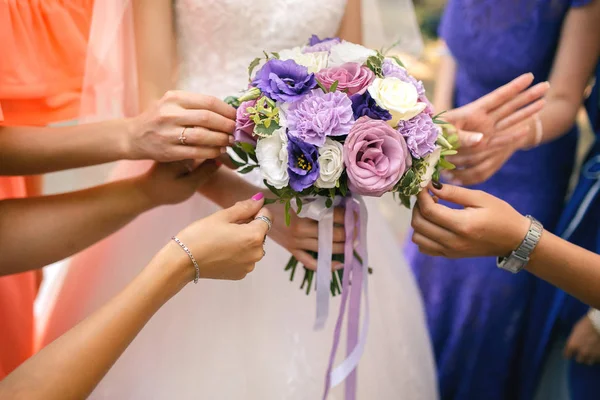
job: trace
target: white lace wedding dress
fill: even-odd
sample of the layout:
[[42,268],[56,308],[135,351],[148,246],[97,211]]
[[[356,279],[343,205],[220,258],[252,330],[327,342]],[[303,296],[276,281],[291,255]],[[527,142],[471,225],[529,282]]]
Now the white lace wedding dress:
[[[340,297],[333,299],[330,318],[324,331],[314,332],[315,298],[299,290],[299,275],[292,284],[283,268],[290,254],[270,240],[266,244],[266,257],[246,279],[240,282],[202,281],[197,285],[190,284],[152,319],[92,394],[91,399],[179,399],[242,400],[320,399]],[[343,14],[345,2],[340,0],[175,0],[178,47],[183,64],[179,88],[223,97],[236,92],[247,83],[247,64],[264,49],[273,51],[302,44],[313,33],[325,38],[334,35]],[[374,273],[370,276],[371,324],[366,350],[358,370],[358,399],[379,399],[433,400],[437,397],[433,361],[421,303],[414,280],[401,255],[400,248],[373,200],[369,204],[369,254]],[[91,313],[124,287],[172,236],[189,223],[214,211],[216,207],[197,194],[184,204],[156,209],[140,217],[119,232],[76,257],[69,266],[65,278],[49,312],[42,342],[47,343]],[[127,162],[119,165],[113,175],[122,177],[144,170],[148,164]],[[328,398],[343,399],[343,385],[339,385]]]

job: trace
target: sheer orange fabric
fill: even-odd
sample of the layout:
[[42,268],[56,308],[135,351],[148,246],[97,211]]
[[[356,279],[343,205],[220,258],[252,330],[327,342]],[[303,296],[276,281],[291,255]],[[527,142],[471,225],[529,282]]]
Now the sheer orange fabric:
[[[56,122],[78,118],[86,55],[87,44],[94,0],[0,0],[0,39],[3,51],[0,60],[0,125],[30,125],[41,126]],[[39,283],[39,272],[28,272],[0,278],[0,380],[34,353],[34,323],[33,306]],[[25,177],[0,177],[0,199],[25,197],[28,193]]]

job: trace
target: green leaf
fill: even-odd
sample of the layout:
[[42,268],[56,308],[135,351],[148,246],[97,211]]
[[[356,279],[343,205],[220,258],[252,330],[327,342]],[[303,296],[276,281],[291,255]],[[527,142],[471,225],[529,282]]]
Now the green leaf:
[[278,200],[278,199],[269,198],[265,198],[264,203],[264,205],[268,205],[273,204],[279,201]]
[[443,135],[439,135],[437,139],[438,144],[443,147],[447,149],[452,149],[453,147],[447,140]]
[[295,199],[296,201],[297,213],[299,214],[302,210],[303,205],[302,201],[300,197],[296,197]]
[[444,158],[442,157],[439,162],[439,166],[442,168],[447,170],[451,170],[456,168],[456,166],[448,161]]
[[242,148],[243,151],[249,154],[255,154],[255,148],[252,144],[244,142],[240,142],[239,141],[238,146]]
[[337,79],[331,86],[329,90],[331,92],[335,92],[339,84],[339,82]]
[[344,197],[346,197],[348,192],[348,190],[347,177],[343,176],[342,176],[339,181],[339,186],[340,194]]
[[233,96],[229,96],[224,99],[224,102],[235,108],[238,108],[240,104],[239,100],[237,97]]
[[264,125],[255,125],[254,132],[256,135],[264,138],[269,137],[273,134],[274,131],[280,128],[279,124],[275,122],[272,122],[268,127]]
[[399,198],[401,202],[406,208],[410,209],[410,196],[406,196],[401,193],[398,193],[399,197]]
[[447,113],[447,110],[445,110],[433,116],[432,119],[438,119],[443,115]]
[[253,165],[249,165],[237,171],[241,174],[246,174],[250,172],[259,166],[255,164]]
[[245,163],[249,162],[248,161],[248,156],[243,150],[243,149],[237,146],[232,146],[231,148],[240,159]]
[[394,55],[395,56],[391,56],[391,58],[395,60],[398,64],[399,65],[404,68],[406,68],[403,62],[401,61],[399,57]]
[[445,156],[454,155],[458,153],[458,151],[454,150],[443,150],[441,153],[441,155]]
[[280,59],[280,57],[279,53],[275,52],[270,53],[277,59]]
[[329,196],[332,200],[333,201],[335,197],[336,193],[336,192],[334,188],[330,188],[329,191]]
[[267,182],[266,180],[263,180],[263,182],[268,189],[279,198],[283,197],[282,196],[282,191],[279,189],[277,189],[268,183]]
[[327,208],[328,208],[332,207],[333,203],[334,202],[330,199],[332,198],[327,198],[326,202],[325,204]]
[[289,199],[288,199],[285,204],[285,218],[286,226],[290,226],[291,222],[291,216],[290,212],[291,204]]
[[322,91],[323,89],[323,92],[327,93],[330,91],[318,80],[316,80],[317,84]]
[[249,65],[248,70],[249,79],[252,75],[252,73],[255,68],[260,64],[261,59],[260,57],[256,57]]

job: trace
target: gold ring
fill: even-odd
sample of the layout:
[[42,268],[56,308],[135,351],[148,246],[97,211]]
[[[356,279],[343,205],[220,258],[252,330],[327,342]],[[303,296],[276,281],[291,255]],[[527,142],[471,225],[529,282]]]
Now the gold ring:
[[185,132],[187,128],[188,127],[184,127],[180,135],[179,140],[182,145],[187,145],[186,140]]

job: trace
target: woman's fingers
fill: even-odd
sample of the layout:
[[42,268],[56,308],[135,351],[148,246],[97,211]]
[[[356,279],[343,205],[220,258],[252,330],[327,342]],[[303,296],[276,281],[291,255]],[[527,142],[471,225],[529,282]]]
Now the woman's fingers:
[[411,225],[415,233],[417,233],[422,236],[443,246],[451,245],[456,238],[455,234],[446,229],[427,220],[421,213],[420,207],[417,203],[413,210],[413,217],[412,215]]
[[[226,147],[233,144],[234,140],[233,136],[226,133],[213,131],[200,127],[187,127],[184,133],[186,139],[185,141],[186,145],[195,146],[218,147]],[[181,144],[178,135],[176,139],[177,144]]]
[[192,92],[178,91],[169,91],[165,96],[166,99],[174,102],[186,109],[195,110],[206,110],[211,111],[232,120],[236,118],[236,110],[225,102],[215,97]]
[[542,99],[542,98],[547,92],[550,86],[548,82],[543,82],[537,84],[523,92],[518,94],[517,96],[496,108],[490,113],[494,121],[499,121],[508,117],[517,111]]
[[526,73],[486,95],[475,101],[477,105],[487,111],[493,110],[508,102],[518,94],[527,88],[533,82],[534,76],[530,73]]
[[498,131],[504,130],[522,122],[525,122],[534,115],[542,110],[545,105],[545,99],[540,99],[532,103],[501,120],[496,123],[495,128]]
[[420,252],[428,255],[437,256],[444,256],[446,253],[446,249],[440,244],[421,234],[417,232],[413,232],[412,240],[418,247]]
[[209,130],[227,133],[233,133],[235,129],[235,123],[233,119],[230,119],[212,111],[204,110],[194,110],[184,109],[179,113],[173,121],[180,126],[199,127],[205,128]]

